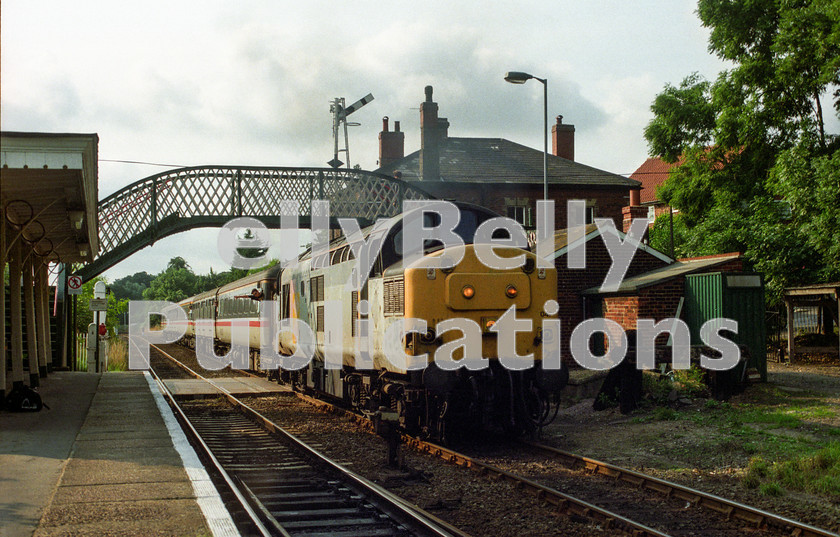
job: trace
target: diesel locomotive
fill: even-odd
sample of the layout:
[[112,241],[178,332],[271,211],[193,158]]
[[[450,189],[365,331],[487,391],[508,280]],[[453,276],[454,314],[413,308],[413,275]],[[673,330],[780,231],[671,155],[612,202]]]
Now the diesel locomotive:
[[[269,360],[260,356],[261,338],[272,337],[272,350],[291,357],[303,343],[301,333],[290,330],[265,331],[263,310],[268,300],[276,318],[305,321],[314,352],[302,369],[273,369],[268,376],[364,411],[389,410],[398,415],[401,427],[445,442],[475,428],[498,430],[515,435],[534,430],[551,420],[568,376],[566,369],[543,368],[543,320],[556,316],[556,311],[557,283],[555,268],[538,268],[535,254],[525,249],[505,246],[492,249],[497,257],[516,261],[513,268],[491,268],[475,243],[478,226],[499,215],[475,205],[456,203],[460,218],[454,232],[463,240],[463,246],[444,247],[440,241],[425,240],[420,256],[409,261],[402,252],[407,215],[403,214],[361,231],[366,244],[380,244],[366,279],[353,274],[366,264],[356,262],[360,248],[343,237],[331,241],[328,250],[315,260],[312,250],[303,253],[293,266],[282,268],[278,265],[216,289],[189,298],[179,303],[189,318],[184,343],[195,348],[196,335],[212,337],[221,352],[230,347],[234,326],[248,327],[249,368],[264,369]],[[434,213],[418,213],[428,228],[437,224]],[[506,229],[496,229],[494,237],[510,238]],[[527,358],[524,366],[509,367],[523,358]],[[515,322],[517,330],[501,330]],[[404,360],[394,360],[394,349]]]

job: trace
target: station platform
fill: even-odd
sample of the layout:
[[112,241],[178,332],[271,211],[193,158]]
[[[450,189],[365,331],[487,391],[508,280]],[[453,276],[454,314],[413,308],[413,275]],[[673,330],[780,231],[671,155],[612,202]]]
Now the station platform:
[[51,537],[61,535],[225,535],[238,535],[229,515],[199,460],[187,442],[151,378],[144,372],[105,373],[55,372],[40,386],[39,393],[50,408],[34,413],[0,412],[0,537]]
[[276,395],[283,393],[293,394],[292,389],[262,378],[242,376],[244,377],[224,377],[208,379],[212,384],[200,379],[167,379],[163,381],[172,394],[179,398],[198,398],[216,396],[221,392],[217,387],[234,396]]

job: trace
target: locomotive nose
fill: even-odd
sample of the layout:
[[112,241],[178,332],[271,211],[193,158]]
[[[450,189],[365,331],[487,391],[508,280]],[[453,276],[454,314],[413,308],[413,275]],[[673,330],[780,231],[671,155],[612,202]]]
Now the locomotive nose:
[[445,281],[445,300],[446,306],[453,310],[467,311],[472,310],[506,310],[513,304],[518,309],[529,308],[531,301],[530,283],[528,275],[521,272],[497,273],[456,273],[447,274]]

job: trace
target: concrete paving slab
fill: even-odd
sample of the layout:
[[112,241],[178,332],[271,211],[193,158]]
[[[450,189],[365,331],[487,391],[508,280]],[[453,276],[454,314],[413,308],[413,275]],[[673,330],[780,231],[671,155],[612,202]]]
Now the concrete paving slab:
[[[88,431],[80,431],[80,432],[76,439],[77,442],[88,441],[108,440],[113,438],[116,436],[110,431],[101,432],[97,431],[90,432]],[[143,429],[145,430],[136,431],[129,437],[141,441],[144,439],[169,438],[168,432],[166,431]]]
[[[177,427],[169,409],[151,390],[153,386],[141,371],[68,377],[62,386],[70,393],[50,393],[51,379],[62,380],[62,374],[48,377],[41,391],[46,402],[58,410],[26,415],[0,414],[0,537],[40,537],[104,535],[167,535],[210,536],[210,527],[220,535],[236,535],[231,520],[209,479],[193,453],[188,464],[183,445],[188,445]],[[181,434],[174,445],[172,435]],[[199,472],[200,480],[189,478]]]
[[74,487],[76,486],[60,486],[52,500],[52,506],[71,503],[102,502],[112,502],[150,500],[189,499],[194,497],[193,487],[187,482],[183,481],[176,482],[160,482],[151,484],[143,483],[125,483]]
[[115,537],[211,537],[212,533],[208,530],[203,530],[190,534],[185,534],[180,531],[182,521],[177,520],[163,522],[152,528],[143,521],[102,522],[89,524],[77,524],[65,526],[49,527],[39,527],[32,537],[100,537],[104,536]]
[[167,436],[160,435],[154,436],[148,436],[139,438],[134,436],[123,437],[111,435],[102,435],[98,437],[77,438],[76,443],[77,449],[81,450],[87,446],[91,447],[101,445],[115,449],[130,449],[128,448],[138,449],[160,447],[165,447],[171,445],[171,439]]
[[[210,379],[215,385],[233,395],[256,395],[292,393],[289,388],[262,378],[250,377],[227,377]],[[164,381],[168,389],[177,397],[216,396],[220,391],[201,379],[170,379]]]
[[[41,527],[95,524],[105,522],[135,522],[142,521],[149,530],[161,526],[179,528],[179,534],[193,535],[205,528],[204,519],[194,499],[153,500],[93,502],[74,504],[52,504],[46,511],[41,522]],[[174,520],[178,523],[173,525]]]
[[158,464],[165,463],[180,464],[180,458],[174,450],[171,441],[167,444],[154,446],[146,445],[141,447],[133,446],[126,447],[113,445],[110,441],[104,441],[95,445],[89,442],[81,444],[76,444],[73,454],[74,460],[83,459],[88,459],[96,461],[128,461],[142,463],[153,463]]
[[57,484],[76,437],[84,421],[100,380],[101,374],[77,372],[54,372],[40,383],[39,393],[50,408],[36,413],[22,413],[0,412],[0,534],[4,537],[30,537]]
[[159,459],[148,458],[141,462],[116,461],[73,459],[68,462],[60,486],[72,486],[129,483],[148,483],[178,481],[184,481],[188,478],[176,454]]

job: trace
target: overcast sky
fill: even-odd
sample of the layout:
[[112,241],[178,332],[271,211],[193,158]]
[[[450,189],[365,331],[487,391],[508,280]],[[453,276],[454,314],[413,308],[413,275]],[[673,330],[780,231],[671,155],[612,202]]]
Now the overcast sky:
[[[711,80],[725,66],[707,51],[708,31],[698,22],[695,0],[613,0],[377,2],[285,1],[102,1],[2,0],[2,130],[99,133],[99,198],[138,180],[173,167],[209,164],[296,166],[325,166],[332,156],[330,101],[341,96],[350,104],[370,92],[376,99],[350,117],[362,125],[350,128],[350,163],[375,170],[383,115],[400,122],[406,137],[406,154],[419,149],[419,107],[426,85],[432,85],[441,116],[449,118],[451,136],[499,137],[541,149],[543,88],[536,80],[519,87],[503,81],[504,72],[518,69],[549,80],[549,118],[559,114],[576,127],[575,159],[585,164],[628,176],[648,157],[642,130],[652,116],[648,107],[666,83],[677,84],[694,70]],[[142,270],[158,273],[172,256],[183,255],[197,272],[228,269],[214,253],[217,230],[201,230],[159,241],[106,273],[110,280]],[[135,161],[166,166],[121,163],[113,161]]]

